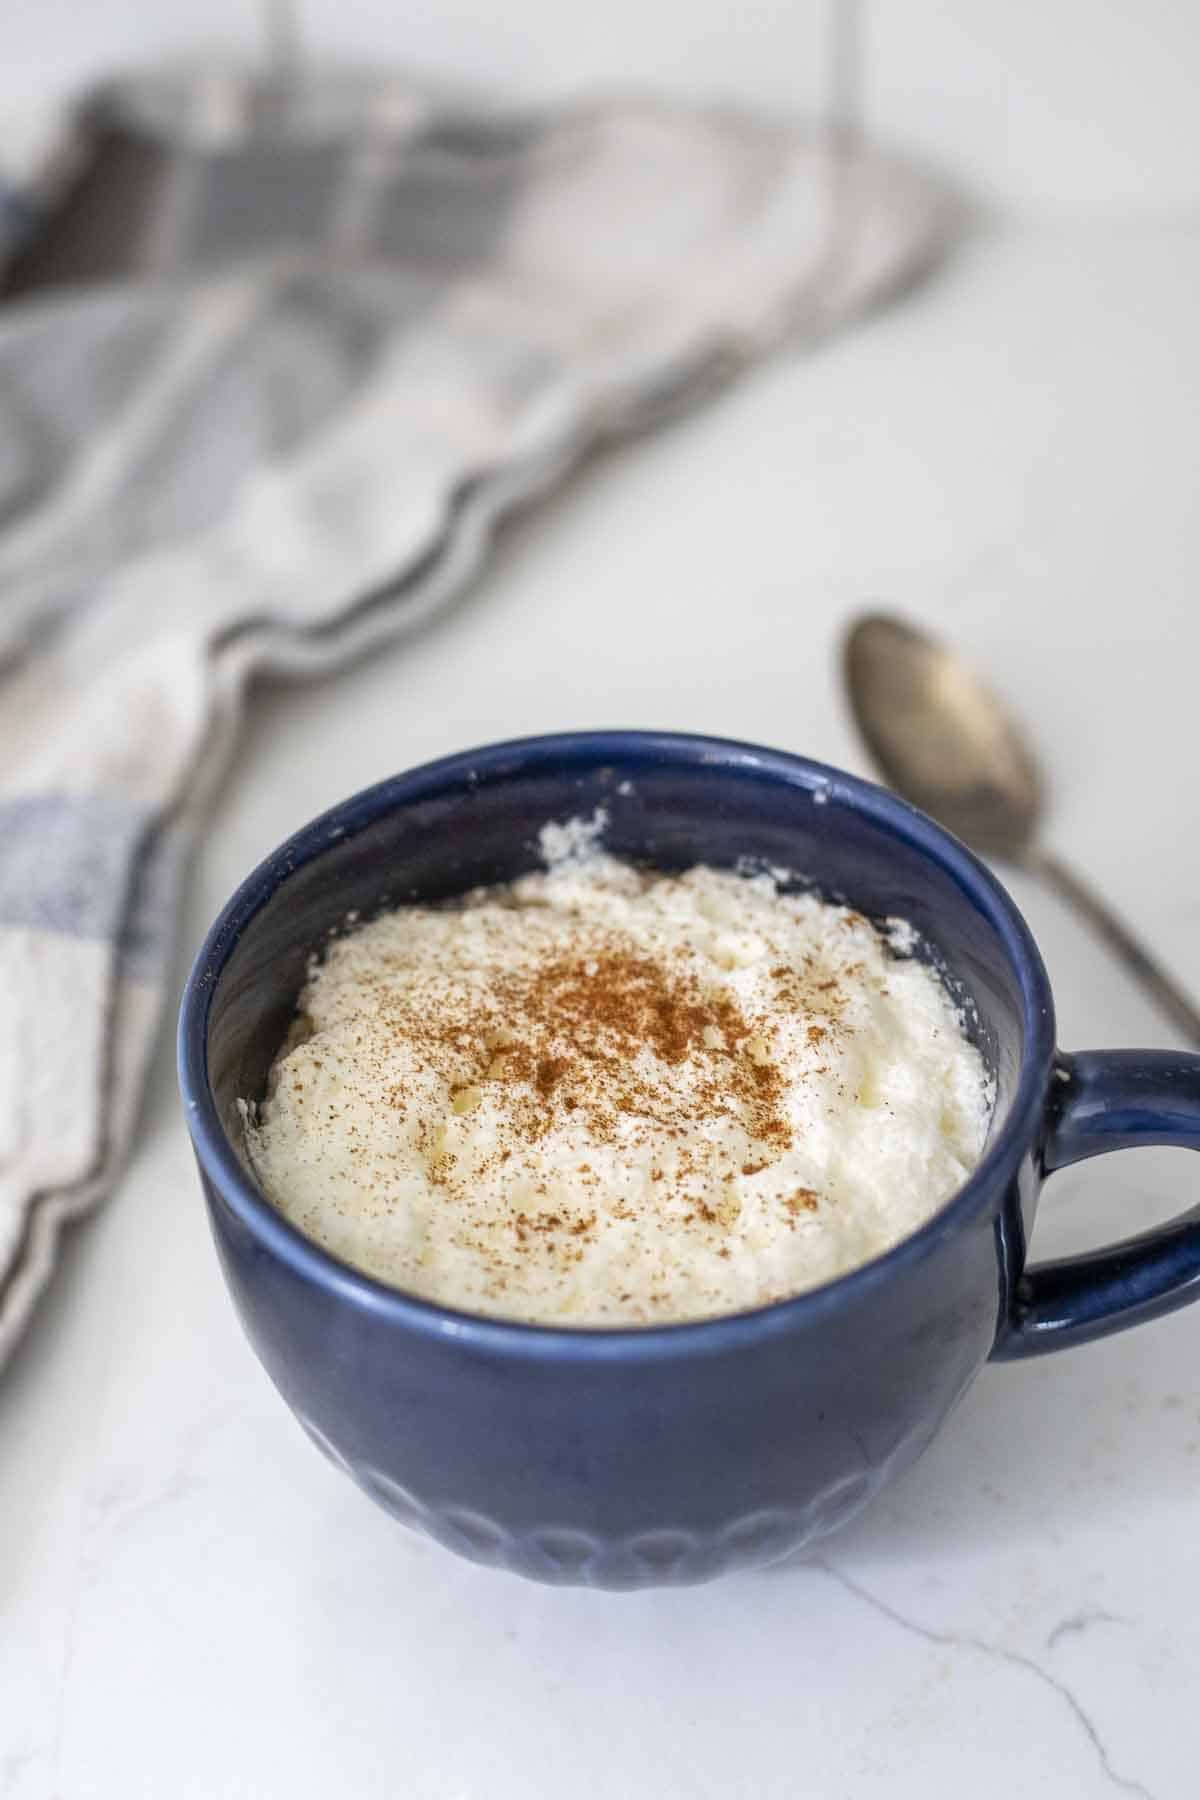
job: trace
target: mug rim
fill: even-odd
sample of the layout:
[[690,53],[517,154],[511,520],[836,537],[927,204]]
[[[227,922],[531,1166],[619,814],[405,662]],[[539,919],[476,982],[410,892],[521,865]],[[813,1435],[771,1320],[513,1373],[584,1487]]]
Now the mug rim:
[[[984,1203],[998,1176],[1007,1181],[1038,1133],[1056,1041],[1053,993],[1031,930],[1003,885],[969,849],[927,815],[877,784],[797,754],[708,735],[657,731],[585,730],[503,740],[438,758],[359,790],[310,820],[258,863],[231,896],[204,937],[184,986],[177,1033],[178,1075],[188,1129],[201,1170],[257,1243],[298,1276],[396,1325],[486,1353],[598,1362],[722,1351],[813,1322],[923,1258]],[[250,1179],[221,1122],[208,1078],[208,1024],[212,1000],[229,957],[247,926],[294,873],[384,816],[455,782],[479,782],[553,761],[618,762],[633,758],[753,770],[826,801],[847,805],[910,844],[949,874],[996,931],[1019,982],[1025,1038],[1017,1083],[1006,1120],[967,1179],[923,1225],[872,1260],[812,1290],[737,1312],[652,1326],[566,1327],[463,1311],[391,1286],[339,1259],[289,1222]]]

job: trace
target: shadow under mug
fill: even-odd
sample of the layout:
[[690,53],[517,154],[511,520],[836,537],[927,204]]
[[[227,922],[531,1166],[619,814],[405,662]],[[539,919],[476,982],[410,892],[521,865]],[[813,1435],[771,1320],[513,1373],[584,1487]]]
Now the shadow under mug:
[[[1148,1051],[1056,1055],[1051,991],[1030,931],[995,877],[932,821],[873,785],[795,756],[717,739],[625,732],[577,733],[485,747],[409,772],[350,799],[302,830],[249,876],[213,926],[187,983],[180,1023],[180,1076],[187,1117],[225,1277],[252,1345],[304,1428],[329,1457],[392,1514],[466,1556],[543,1580],[623,1587],[704,1580],[730,1568],[773,1561],[845,1521],[920,1453],[983,1363],[1079,1343],[1174,1308],[1200,1292],[1200,1209],[1101,1252],[1029,1268],[1025,1256],[1044,1175],[1105,1150],[1148,1143],[1200,1147],[1200,1057]],[[809,1294],[733,1316],[650,1329],[565,1330],[470,1315],[402,1294],[341,1263],[295,1230],[263,1197],[246,1162],[237,1099],[261,1095],[314,953],[351,913],[449,897],[535,869],[541,826],[605,811],[604,845],[616,855],[664,869],[757,862],[786,869],[871,916],[910,920],[963,1002],[998,1088],[993,1128],[979,1168],[925,1226],[875,1261]]]

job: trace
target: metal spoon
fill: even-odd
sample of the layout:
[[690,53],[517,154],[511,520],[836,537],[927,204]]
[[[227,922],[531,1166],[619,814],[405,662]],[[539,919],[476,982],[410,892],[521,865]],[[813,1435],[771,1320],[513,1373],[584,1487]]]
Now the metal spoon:
[[1140,985],[1193,1044],[1200,1044],[1200,1008],[1090,885],[1036,840],[1044,809],[1041,777],[1028,744],[997,698],[955,654],[918,629],[891,615],[864,615],[851,626],[844,645],[844,678],[856,722],[869,750],[890,785],[980,853],[1011,861],[1042,878],[1087,919]]

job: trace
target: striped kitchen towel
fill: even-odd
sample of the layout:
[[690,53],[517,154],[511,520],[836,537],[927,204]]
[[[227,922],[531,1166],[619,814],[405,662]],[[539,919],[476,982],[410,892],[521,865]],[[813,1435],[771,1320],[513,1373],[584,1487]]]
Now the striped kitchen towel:
[[483,558],[496,520],[558,481],[589,446],[683,406],[784,338],[832,328],[923,272],[945,249],[956,212],[937,183],[874,149],[835,166],[823,146],[771,121],[624,99],[497,125],[497,114],[410,122],[391,191],[388,253],[336,267],[300,248],[176,287],[106,290],[0,316],[0,1360],[11,1349],[51,1271],[60,1227],[109,1191],[127,1147],[164,996],[179,884],[217,775],[228,762],[248,675],[259,669],[318,673],[400,635],[453,595]]

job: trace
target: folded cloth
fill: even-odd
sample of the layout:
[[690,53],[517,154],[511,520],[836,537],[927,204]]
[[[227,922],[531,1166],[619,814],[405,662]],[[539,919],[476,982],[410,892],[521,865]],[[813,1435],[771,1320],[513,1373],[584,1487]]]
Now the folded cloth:
[[295,252],[168,290],[113,289],[7,316],[0,325],[0,1359],[11,1349],[51,1271],[59,1229],[109,1190],[127,1148],[164,993],[179,882],[216,777],[230,755],[248,674],[259,669],[318,673],[399,635],[444,602],[480,564],[497,518],[555,483],[589,445],[683,405],[790,333],[829,329],[925,270],[948,243],[955,211],[941,189],[901,163],[869,150],[835,168],[823,146],[768,121],[639,101],[611,101],[499,128],[495,114],[448,132],[432,112],[404,146],[389,257],[337,268]]

